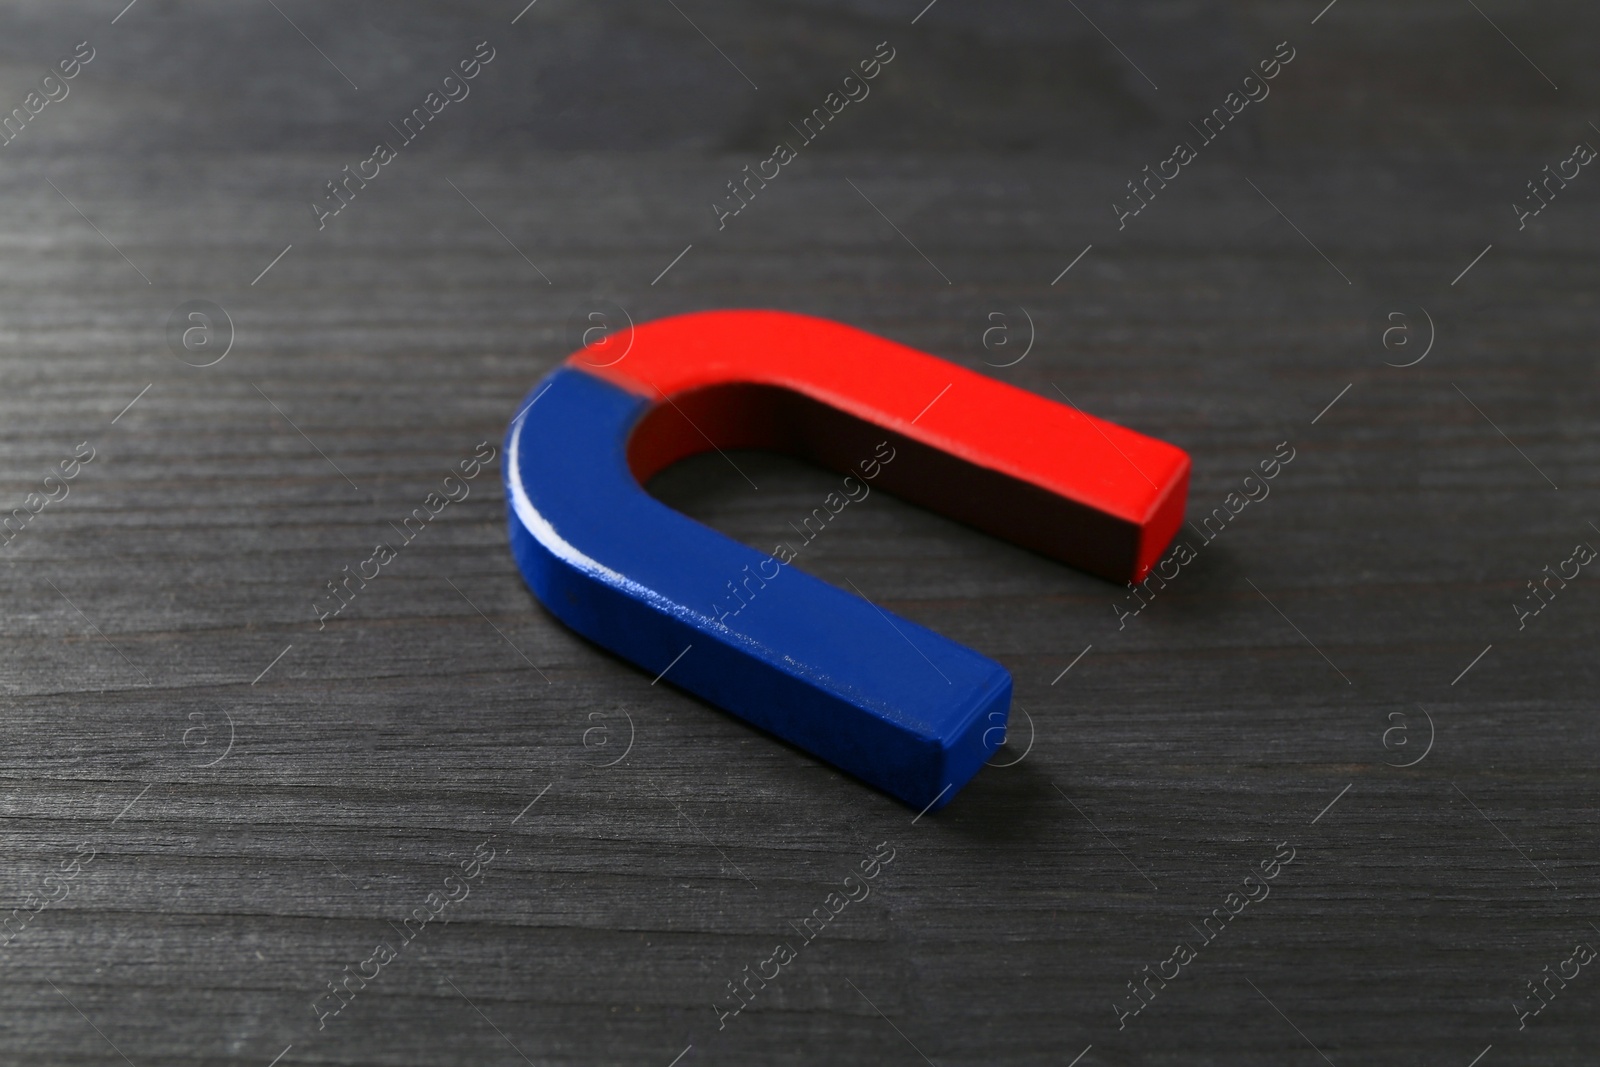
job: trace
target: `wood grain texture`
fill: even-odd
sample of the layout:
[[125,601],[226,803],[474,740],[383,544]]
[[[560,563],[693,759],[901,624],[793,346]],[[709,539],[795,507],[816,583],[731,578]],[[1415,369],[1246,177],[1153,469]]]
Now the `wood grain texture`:
[[[1184,102],[1155,105],[1100,37],[1024,6],[986,29],[945,0],[913,28],[914,6],[789,4],[774,14],[682,5],[763,87],[751,91],[669,7],[616,39],[617,15],[543,0],[512,26],[518,5],[280,7],[362,87],[353,91],[271,7],[144,2],[123,13],[88,5],[21,5],[3,46],[6,101],[85,36],[98,56],[0,157],[0,489],[7,514],[84,441],[95,458],[1,550],[0,919],[19,907],[0,952],[0,1062],[23,1064],[919,1064],[1128,1064],[1461,1064],[1591,1062],[1600,979],[1583,970],[1520,1032],[1513,1000],[1597,931],[1596,598],[1587,569],[1521,630],[1511,604],[1596,531],[1595,198],[1587,172],[1520,233],[1508,204],[1585,134],[1578,48],[1593,15],[1563,4],[1533,18],[1484,7],[1559,82],[1552,92],[1474,11],[1416,6],[1438,47],[1409,70],[1392,63],[1388,8],[1344,0],[1323,17],[1236,5],[1191,25],[1170,4],[1106,29],[1155,75],[1187,36],[1197,50],[1169,90],[1202,113],[1270,43],[1291,35],[1301,49],[1248,136],[1208,152],[1120,232],[1107,205],[1178,133]],[[808,545],[797,564],[1000,660],[1017,682],[1009,767],[991,767],[937,817],[916,814],[574,637],[530,598],[509,556],[497,469],[443,511],[323,630],[311,604],[485,440],[495,445],[529,385],[575,347],[575,319],[612,304],[639,320],[708,307],[774,307],[837,318],[1178,444],[1193,454],[1196,525],[1285,441],[1295,458],[1195,559],[1119,630],[1120,589],[875,493]],[[835,476],[780,457],[749,453],[691,459],[651,489],[692,516],[763,550],[821,501]],[[807,109],[841,66],[892,34],[901,52],[850,138],[809,151],[720,232],[707,206],[760,150],[740,132]],[[500,49],[475,88],[319,233],[305,204],[476,39]],[[190,368],[168,350],[168,315],[191,298],[224,306],[237,336],[220,364]],[[894,861],[810,943],[795,928],[882,842]],[[1195,931],[1283,841],[1295,858],[1212,944]],[[462,899],[407,943],[400,927],[485,841],[494,854]],[[1431,314],[1438,340],[1414,368],[1375,340],[1390,310]],[[798,956],[722,1030],[713,1005],[782,941]],[[315,1001],[383,941],[398,955],[320,1030]],[[1116,1006],[1185,939],[1199,954],[1121,1029]],[[1083,142],[1044,150],[983,133],[987,114],[1017,130],[1077,128]],[[1437,85],[1513,86],[1483,122]],[[1005,89],[1002,58],[1040,21],[1023,88]],[[613,47],[631,67],[610,89],[583,63]],[[979,52],[995,64],[956,108],[951,94]],[[1380,122],[1385,106],[1421,139],[1410,152]],[[982,346],[1003,313],[1009,347]]]

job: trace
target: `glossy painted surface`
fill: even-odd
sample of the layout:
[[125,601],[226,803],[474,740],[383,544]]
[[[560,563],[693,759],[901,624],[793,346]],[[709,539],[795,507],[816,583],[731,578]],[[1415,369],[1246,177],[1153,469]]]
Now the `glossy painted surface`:
[[642,483],[680,458],[714,448],[769,448],[803,456],[906,498],[1109,577],[1141,576],[1170,538],[1184,503],[1189,459],[1176,448],[841,324],[776,312],[713,312],[662,320],[615,339],[627,355],[609,367],[591,367],[582,351],[533,389],[507,434],[505,472],[513,553],[534,594],[569,626],[649,672],[787,740],[918,808],[947,804],[1003,740],[1011,693],[1011,676],[991,659],[796,569],[778,546],[769,556],[733,541],[651,498]]

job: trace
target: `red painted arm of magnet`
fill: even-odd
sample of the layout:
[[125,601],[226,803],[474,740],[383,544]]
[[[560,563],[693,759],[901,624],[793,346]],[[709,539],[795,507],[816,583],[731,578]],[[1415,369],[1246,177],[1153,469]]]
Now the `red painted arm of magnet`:
[[679,316],[638,327],[614,340],[627,355],[610,366],[596,367],[578,352],[567,363],[655,403],[630,437],[628,461],[640,484],[679,459],[713,448],[763,448],[795,454],[841,471],[861,474],[856,465],[886,439],[897,451],[874,486],[1030,549],[1112,580],[1140,581],[1160,557],[1183,520],[1191,461],[1179,448],[877,336],[828,320],[772,311],[722,311]]

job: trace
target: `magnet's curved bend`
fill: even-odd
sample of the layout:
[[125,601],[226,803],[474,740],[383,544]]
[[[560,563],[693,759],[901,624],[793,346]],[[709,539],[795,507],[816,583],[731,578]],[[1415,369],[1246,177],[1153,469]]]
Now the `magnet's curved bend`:
[[[1182,517],[1190,461],[1180,449],[833,321],[784,313],[745,311],[684,315],[634,328],[619,364],[595,368],[578,352],[533,390],[507,432],[505,470],[512,551],[534,595],[573,629],[649,671],[753,723],[919,808],[946,804],[998,746],[989,714],[1009,709],[1011,676],[989,658],[794,568],[780,548],[770,556],[746,547],[665,506],[641,488],[653,475],[682,458],[714,448],[764,448],[795,454],[990,532],[1110,578],[1141,579],[1171,539]],[[819,518],[804,516],[791,547],[835,510],[819,500]]]

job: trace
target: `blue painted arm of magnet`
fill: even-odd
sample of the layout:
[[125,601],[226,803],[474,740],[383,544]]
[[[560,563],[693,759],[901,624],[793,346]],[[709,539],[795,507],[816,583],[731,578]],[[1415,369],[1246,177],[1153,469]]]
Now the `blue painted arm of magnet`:
[[1012,679],[1001,665],[942,636],[727,538],[650,497],[632,476],[626,456],[629,433],[651,403],[592,375],[562,367],[537,386],[507,433],[505,469],[511,548],[526,581],[539,600],[568,626],[653,674],[671,665],[665,679],[857,776],[916,808],[947,803],[999,745],[1010,700]]

